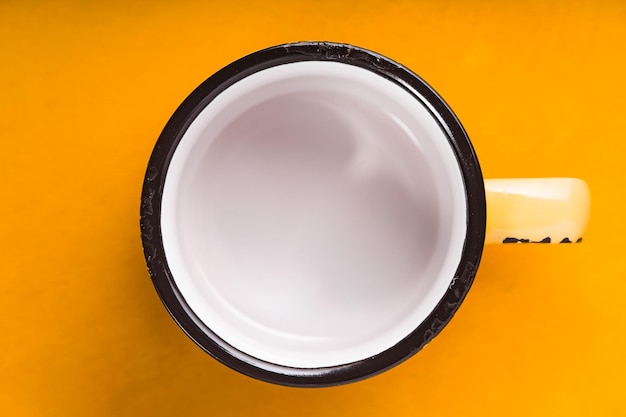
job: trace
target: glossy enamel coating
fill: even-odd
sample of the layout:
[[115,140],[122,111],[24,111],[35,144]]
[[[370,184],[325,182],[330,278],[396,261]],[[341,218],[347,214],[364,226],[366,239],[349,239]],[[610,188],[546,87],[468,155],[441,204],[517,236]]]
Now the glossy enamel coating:
[[[156,145],[150,161],[144,183],[141,214],[142,237],[147,264],[156,289],[170,313],[182,328],[199,346],[227,365],[250,376],[274,383],[299,386],[322,386],[342,384],[374,375],[399,363],[414,354],[438,334],[455,313],[471,286],[480,258],[484,241],[485,205],[484,187],[479,165],[468,137],[457,119],[440,97],[420,78],[402,66],[382,56],[360,48],[342,44],[307,42],[274,47],[247,56],[226,67],[211,77],[190,95],[170,119]],[[280,359],[260,358],[250,354],[241,344],[229,343],[227,333],[222,337],[202,319],[190,305],[178,285],[178,278],[173,272],[164,243],[163,199],[171,162],[178,147],[198,116],[225,91],[247,77],[277,66],[307,61],[332,62],[363,69],[391,83],[414,101],[414,105],[430,114],[440,136],[456,163],[456,171],[462,187],[459,191],[464,202],[464,230],[458,241],[462,249],[445,281],[447,282],[435,301],[432,311],[416,321],[405,334],[379,352],[373,350],[364,357],[354,356],[355,360],[324,363],[323,359],[310,366],[299,359],[282,365]]]

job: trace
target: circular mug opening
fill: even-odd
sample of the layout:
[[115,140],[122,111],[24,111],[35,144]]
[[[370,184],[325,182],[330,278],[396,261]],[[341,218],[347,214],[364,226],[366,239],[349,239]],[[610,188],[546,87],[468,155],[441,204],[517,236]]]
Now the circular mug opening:
[[258,360],[289,368],[325,368],[357,362],[379,355],[405,339],[433,312],[448,290],[460,264],[466,239],[468,210],[463,175],[447,133],[429,108],[400,84],[370,70],[342,62],[309,60],[285,63],[260,70],[230,85],[208,103],[185,130],[170,160],[162,194],[160,223],[164,255],[175,286],[192,313],[224,343]]

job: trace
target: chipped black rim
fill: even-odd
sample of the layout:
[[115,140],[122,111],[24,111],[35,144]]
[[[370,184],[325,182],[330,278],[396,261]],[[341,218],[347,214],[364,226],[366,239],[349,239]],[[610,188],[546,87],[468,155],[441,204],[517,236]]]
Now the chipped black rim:
[[[205,351],[226,365],[246,375],[265,381],[283,385],[320,387],[338,385],[363,379],[384,371],[409,358],[433,339],[451,319],[471,287],[481,256],[484,244],[486,217],[485,191],[479,163],[468,136],[459,121],[441,97],[424,81],[405,67],[379,54],[351,45],[324,42],[302,42],[276,46],[253,53],[230,64],[206,80],[186,98],[167,123],[156,144],[150,159],[144,180],[140,213],[141,235],[147,267],[157,292],[169,313],[186,334]],[[162,194],[169,163],[180,140],[194,119],[215,97],[230,86],[249,75],[268,68],[288,63],[315,61],[335,61],[364,68],[396,83],[406,90],[427,108],[445,133],[458,161],[465,186],[467,209],[467,232],[460,262],[449,287],[434,310],[416,329],[394,346],[372,357],[343,365],[309,369],[296,368],[274,364],[253,357],[231,346],[220,338],[198,318],[184,300],[168,267],[162,240],[160,217]]]

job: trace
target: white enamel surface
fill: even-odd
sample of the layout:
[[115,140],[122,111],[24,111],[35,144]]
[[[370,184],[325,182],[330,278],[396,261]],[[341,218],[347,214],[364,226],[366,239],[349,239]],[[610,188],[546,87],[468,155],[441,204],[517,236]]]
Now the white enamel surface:
[[457,162],[442,131],[424,107],[415,98],[394,83],[361,68],[333,62],[301,62],[278,66],[253,74],[228,88],[206,107],[182,138],[169,167],[162,202],[162,234],[168,265],[185,300],[201,320],[226,342],[250,355],[277,364],[303,368],[331,366],[368,358],[394,345],[416,328],[435,307],[449,285],[459,262],[466,231],[466,207],[463,184]]

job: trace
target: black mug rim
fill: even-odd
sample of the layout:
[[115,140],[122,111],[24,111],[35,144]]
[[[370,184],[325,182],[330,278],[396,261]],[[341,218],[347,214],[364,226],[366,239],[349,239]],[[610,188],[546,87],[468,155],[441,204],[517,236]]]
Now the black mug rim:
[[[140,213],[141,236],[146,263],[154,286],[168,312],[185,333],[201,348],[219,361],[233,369],[251,377],[280,385],[317,387],[338,385],[356,381],[378,374],[404,361],[420,350],[438,334],[452,318],[470,289],[481,257],[485,239],[486,209],[484,183],[478,160],[470,140],[461,123],[441,97],[423,80],[407,68],[384,56],[360,47],[341,43],[321,42],[298,42],[269,47],[241,58],[220,70],[206,80],[187,97],[170,118],[157,141],[149,161],[143,184]],[[383,352],[369,358],[342,365],[309,369],[297,368],[270,363],[253,357],[229,345],[204,324],[187,304],[178,289],[168,266],[161,233],[161,204],[167,169],[178,144],[193,120],[219,94],[238,81],[256,72],[279,65],[303,61],[335,61],[367,69],[401,86],[426,107],[444,132],[455,155],[463,178],[467,208],[467,231],[460,261],[448,289],[428,317],[400,342]]]

